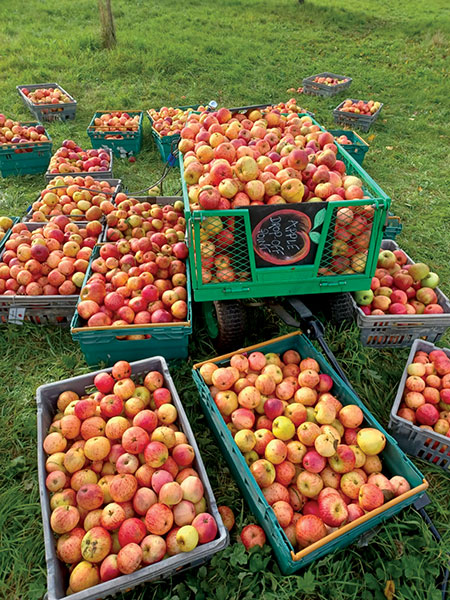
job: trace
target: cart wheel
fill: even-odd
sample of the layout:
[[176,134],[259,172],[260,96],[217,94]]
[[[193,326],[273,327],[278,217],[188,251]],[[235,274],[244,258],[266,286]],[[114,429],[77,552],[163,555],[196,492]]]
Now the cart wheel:
[[331,321],[334,325],[339,326],[342,324],[352,322],[354,319],[354,309],[352,303],[350,293],[345,292],[330,295],[329,300],[329,316]]
[[238,301],[216,301],[202,303],[202,310],[208,334],[212,340],[216,348],[225,351],[235,350],[243,345],[246,327],[246,313],[244,305]]

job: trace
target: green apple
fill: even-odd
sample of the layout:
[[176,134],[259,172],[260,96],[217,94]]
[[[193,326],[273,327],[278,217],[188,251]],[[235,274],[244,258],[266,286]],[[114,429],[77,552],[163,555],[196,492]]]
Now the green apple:
[[160,195],[160,188],[157,186],[153,186],[148,190],[147,195],[150,196],[155,197]]
[[388,250],[384,250],[379,253],[377,266],[381,268],[385,268],[388,269],[392,267],[396,264],[396,258],[393,252],[392,252]]
[[435,289],[439,284],[440,280],[439,276],[435,273],[434,272],[430,272],[425,278],[421,279],[421,285],[424,287],[428,287],[432,289]]
[[359,306],[368,306],[372,303],[374,296],[373,291],[371,290],[362,290],[364,291],[359,291],[355,292],[355,300]]
[[410,266],[408,272],[411,276],[415,282],[422,280],[428,276],[430,272],[428,265],[421,263],[417,263]]

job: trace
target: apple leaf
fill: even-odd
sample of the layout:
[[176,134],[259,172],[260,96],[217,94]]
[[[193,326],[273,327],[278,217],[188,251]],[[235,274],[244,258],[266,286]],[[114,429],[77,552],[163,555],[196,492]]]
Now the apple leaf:
[[317,229],[324,222],[326,213],[326,208],[324,208],[317,212],[315,216],[313,229]]
[[320,233],[312,231],[309,235],[312,242],[316,244],[319,244],[320,240]]

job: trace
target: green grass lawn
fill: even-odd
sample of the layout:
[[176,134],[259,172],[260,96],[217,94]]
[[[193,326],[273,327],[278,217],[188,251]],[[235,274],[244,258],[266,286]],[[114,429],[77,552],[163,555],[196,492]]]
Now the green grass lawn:
[[[32,0],[25,2],[3,2],[0,6],[0,112],[25,121],[31,118],[15,89],[15,85],[56,81],[78,100],[77,120],[48,126],[56,149],[64,138],[73,138],[82,146],[91,146],[85,130],[94,112],[103,109],[145,109],[165,105],[185,105],[214,100],[229,106],[286,100],[306,76],[326,70],[353,77],[350,97],[384,101],[383,112],[373,129],[363,137],[372,144],[363,166],[392,198],[394,211],[403,218],[404,230],[398,241],[413,258],[428,262],[441,276],[443,292],[450,294],[448,169],[449,110],[448,83],[450,17],[446,0],[410,0],[346,3],[335,0],[307,0],[302,6],[295,0],[237,0],[185,2],[113,0],[118,45],[111,53],[102,50],[96,1]],[[238,519],[231,546],[201,569],[124,594],[123,599],[225,599],[383,600],[386,581],[394,580],[396,600],[437,600],[441,597],[436,583],[450,543],[449,510],[449,478],[443,471],[419,460],[415,461],[430,482],[430,514],[444,539],[437,545],[418,514],[410,508],[378,529],[366,546],[353,545],[316,562],[296,576],[282,576],[269,548],[249,555],[235,541],[242,526],[255,520],[242,500],[200,411],[196,390],[190,377],[190,363],[214,354],[197,320],[189,365],[176,371],[176,381],[198,439],[218,503],[230,504]],[[31,326],[0,326],[0,598],[28,600],[41,599],[46,590],[46,574],[36,469],[35,389],[39,385],[90,371],[67,331]],[[408,351],[368,350],[360,347],[357,327],[341,331],[327,327],[327,338],[362,400],[385,427]],[[122,178],[129,191],[137,191],[154,182],[163,168],[146,123],[143,149],[134,164],[116,160],[114,176]],[[44,184],[41,174],[0,180],[0,215],[22,215]],[[299,96],[298,103],[314,112],[319,123],[332,127],[332,110],[344,96],[333,99]],[[248,341],[257,343],[286,330],[277,321],[259,316],[265,327],[248,331]],[[164,192],[179,190],[177,171],[172,172]]]

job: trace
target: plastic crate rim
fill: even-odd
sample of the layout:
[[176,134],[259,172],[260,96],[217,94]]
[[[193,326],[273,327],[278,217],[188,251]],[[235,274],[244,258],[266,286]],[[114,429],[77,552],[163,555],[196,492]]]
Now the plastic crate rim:
[[406,500],[411,497],[426,491],[430,485],[426,479],[423,479],[423,483],[405,492],[399,496],[391,500],[379,507],[373,510],[368,512],[362,516],[340,528],[316,542],[296,553],[291,550],[291,556],[294,561],[300,560],[313,551],[318,549],[327,543],[347,533],[359,525],[388,510],[392,507]]

